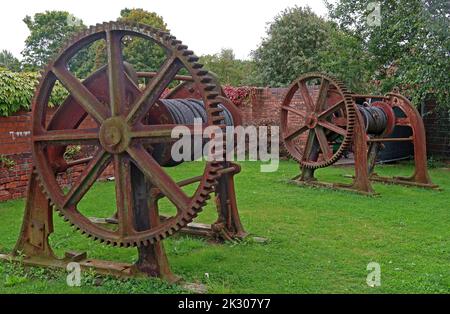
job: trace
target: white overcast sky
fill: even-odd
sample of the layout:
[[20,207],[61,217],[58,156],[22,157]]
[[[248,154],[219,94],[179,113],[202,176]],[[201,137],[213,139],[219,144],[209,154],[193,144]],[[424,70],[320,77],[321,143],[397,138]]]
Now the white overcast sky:
[[21,52],[24,47],[24,41],[29,33],[27,27],[22,21],[25,16],[48,10],[65,10],[82,19],[86,26],[106,21],[115,20],[123,8],[142,8],[149,11],[153,11],[162,16],[172,33],[186,44],[198,55],[217,53],[223,48],[232,48],[237,58],[245,59],[249,57],[249,53],[256,48],[258,44],[265,35],[266,23],[271,21],[281,11],[294,5],[303,6],[307,5],[319,15],[326,16],[326,9],[323,0],[118,0],[27,0],[10,0],[4,2],[0,15],[0,50],[6,49],[12,52],[16,57],[21,58]]

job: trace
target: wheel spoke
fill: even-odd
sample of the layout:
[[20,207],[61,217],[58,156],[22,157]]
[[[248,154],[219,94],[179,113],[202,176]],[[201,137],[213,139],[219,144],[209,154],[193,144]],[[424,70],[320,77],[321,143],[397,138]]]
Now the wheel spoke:
[[318,126],[315,129],[316,136],[319,142],[320,148],[325,159],[330,159],[332,155],[333,155],[329,145],[324,131],[322,127]]
[[142,145],[135,147],[129,147],[127,151],[136,163],[136,165],[155,186],[159,188],[162,193],[179,209],[187,208],[191,200],[172,179],[143,147]]
[[102,103],[90,92],[86,86],[85,86],[63,66],[53,66],[52,71],[60,82],[63,84],[72,96],[83,108],[86,112],[90,115],[100,124],[107,118],[108,114],[106,109]]
[[322,79],[322,80],[318,94],[317,102],[316,103],[315,110],[316,112],[320,112],[325,108],[328,92],[329,86],[329,82],[327,79],[323,78]]
[[122,34],[114,31],[108,31],[106,34],[107,56],[108,68],[108,78],[111,113],[113,117],[119,115],[125,106],[125,78],[121,42]]
[[302,117],[305,118],[305,114],[302,112],[298,110],[288,106],[282,106],[282,109],[293,113]]
[[305,145],[304,153],[302,157],[303,160],[309,160],[312,153],[313,148],[315,139],[315,134],[314,130],[310,129],[308,135]]
[[299,81],[299,89],[305,104],[308,110],[312,112],[314,111],[314,105],[313,100],[306,85],[306,83],[305,81],[301,81],[300,83]]
[[346,126],[347,124],[347,118],[345,117],[334,117],[331,119],[332,123],[333,123],[338,126]]
[[172,136],[173,128],[178,127],[188,128],[191,135],[202,135],[204,130],[207,126],[207,123],[200,126],[189,125],[179,124],[162,124],[160,125],[141,125],[133,130],[131,133],[132,138],[140,139],[138,138],[144,139],[148,142],[160,143],[161,142],[170,142],[178,140],[178,138],[173,138]]
[[133,105],[131,110],[128,115],[127,120],[132,126],[134,124],[139,120],[147,113],[150,108],[160,97],[164,90],[170,83],[178,72],[183,66],[181,62],[178,58],[172,56],[167,59],[161,67],[157,74],[155,76],[150,82],[143,92],[141,96]]
[[124,158],[124,154],[116,154],[113,161],[114,167],[117,210],[118,232],[122,237],[134,233],[133,224],[133,214],[132,210],[133,202],[131,178],[130,159]]
[[305,132],[308,128],[307,126],[303,126],[300,128],[295,130],[284,137],[284,140],[287,141],[291,140],[296,137],[300,135]]
[[326,118],[333,113],[341,108],[344,104],[344,100],[342,99],[325,110],[323,111],[318,115],[319,119],[323,119]]
[[64,202],[64,207],[73,206],[77,205],[79,202],[90,188],[92,186],[109,163],[111,156],[102,149],[98,151],[82,173],[80,177],[74,187],[68,193]]
[[52,144],[64,144],[68,145],[75,144],[85,144],[94,143],[98,142],[98,129],[67,129],[63,130],[56,130],[46,131],[41,134],[33,135],[33,141],[48,142],[52,142]]
[[318,124],[325,128],[334,132],[341,135],[345,136],[347,133],[347,131],[346,130],[335,125],[327,121],[319,121]]

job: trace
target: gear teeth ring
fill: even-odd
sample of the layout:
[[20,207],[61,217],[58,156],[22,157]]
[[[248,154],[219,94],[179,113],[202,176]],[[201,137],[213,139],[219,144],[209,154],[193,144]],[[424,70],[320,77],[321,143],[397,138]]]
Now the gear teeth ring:
[[[335,85],[342,96],[345,106],[347,117],[346,134],[338,149],[330,159],[321,161],[305,161],[303,158],[303,153],[291,148],[296,146],[292,143],[293,139],[287,141],[283,139],[283,145],[289,157],[297,161],[302,167],[310,169],[315,169],[327,167],[338,161],[342,156],[345,150],[349,148],[353,140],[353,136],[356,123],[356,107],[353,101],[352,95],[341,81],[330,75],[317,72],[313,72],[304,74],[294,81],[294,82],[283,97],[285,102],[292,88],[300,82],[300,81],[315,78],[324,78],[331,82],[334,86]],[[284,127],[287,131],[287,125],[281,125],[282,130]]]
[[[90,27],[81,33],[73,36],[63,47],[54,59],[43,70],[32,101],[34,112],[39,112],[32,119],[37,118],[47,105],[43,96],[53,84],[48,84],[52,79],[52,69],[56,62],[66,59],[68,52],[82,49],[87,42],[100,38],[99,33],[114,31],[132,32],[150,38],[164,46],[177,56],[192,76],[200,93],[202,94],[208,117],[208,122],[213,125],[219,125],[224,118],[221,110],[217,109],[219,101],[215,98],[219,96],[221,89],[214,78],[204,69],[202,64],[198,62],[199,58],[185,45],[167,32],[158,30],[146,25],[135,23],[131,24],[118,22],[107,22]],[[87,237],[104,244],[123,247],[147,245],[160,241],[177,232],[193,220],[203,208],[214,190],[213,185],[217,183],[218,172],[221,168],[220,162],[210,162],[206,165],[200,185],[191,200],[189,206],[162,227],[141,232],[137,235],[128,237],[119,237],[115,234],[106,232],[97,233],[94,223],[78,219],[79,215],[72,215],[73,209],[69,210],[62,204],[60,192],[55,190],[53,185],[46,180],[46,174],[44,164],[40,164],[40,159],[36,162],[35,172],[40,187],[45,195],[54,206],[55,210],[76,229]],[[40,144],[33,143],[33,151],[44,153]]]

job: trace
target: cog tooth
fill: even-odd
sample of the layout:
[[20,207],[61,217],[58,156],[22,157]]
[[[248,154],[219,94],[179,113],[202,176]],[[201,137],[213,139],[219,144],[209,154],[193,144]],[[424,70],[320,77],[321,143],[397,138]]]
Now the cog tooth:
[[208,99],[213,99],[219,96],[220,95],[216,92],[209,92],[207,96]]
[[194,55],[193,55],[189,57],[188,60],[190,62],[197,62],[199,59],[200,58]]
[[191,50],[187,50],[187,49],[183,51],[182,55],[185,56],[190,56],[194,54],[195,53]]
[[206,84],[211,82],[212,81],[211,77],[207,76],[206,76],[201,79],[201,83]]
[[[206,76],[209,72],[207,70],[201,69],[202,70],[198,70],[197,73],[198,76]],[[212,79],[210,77],[206,77],[210,80]],[[202,83],[204,83],[203,80]]]
[[205,83],[207,84],[203,84],[205,85],[204,90],[209,91],[210,91],[214,90],[217,86],[215,84]]

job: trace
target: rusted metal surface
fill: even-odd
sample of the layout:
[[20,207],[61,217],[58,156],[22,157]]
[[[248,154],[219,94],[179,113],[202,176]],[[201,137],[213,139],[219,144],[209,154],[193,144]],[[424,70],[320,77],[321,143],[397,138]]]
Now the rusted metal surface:
[[[376,194],[369,181],[421,186],[419,187],[438,188],[431,181],[427,169],[425,132],[422,120],[418,112],[405,97],[396,93],[390,93],[384,96],[378,95],[363,95],[350,93],[340,81],[328,75],[317,73],[307,73],[292,83],[285,96],[281,108],[281,132],[284,143],[290,155],[300,163],[302,173],[293,179],[294,183],[314,185],[349,190],[371,195]],[[414,145],[415,173],[410,177],[402,177],[388,178],[377,176],[374,169],[378,152],[382,149],[382,142],[399,142],[402,141],[412,141]],[[353,150],[355,163],[355,176],[352,184],[342,184],[318,182],[314,176],[315,169],[332,165],[349,149]],[[413,136],[406,138],[392,138],[388,137],[397,125],[411,127]],[[292,99],[298,91],[304,103],[305,110],[302,111],[292,105]],[[302,123],[293,125],[290,115],[297,115]],[[317,96],[314,98],[310,87],[315,85],[319,86]],[[405,116],[396,118],[394,108],[398,108]],[[300,146],[298,139],[303,135],[306,139],[305,144]]]
[[[187,81],[194,82],[194,80],[192,76],[182,75],[175,75],[173,79],[176,80],[183,81]],[[157,74],[157,72],[137,72],[138,77],[147,78],[152,78],[156,76]]]
[[[351,95],[342,83],[330,76],[319,73],[305,74],[292,83],[285,96],[281,108],[281,120],[280,127],[283,140],[287,150],[293,158],[299,162],[302,167],[311,169],[315,169],[328,166],[336,162],[342,155],[351,143],[356,120],[355,108],[352,102]],[[290,106],[292,99],[298,91],[301,95],[305,105],[305,113]],[[343,138],[336,152],[332,152],[326,135]],[[318,94],[315,100],[308,86],[315,81],[320,81],[320,85]],[[288,118],[290,114],[300,116],[302,124],[293,126],[290,125]],[[306,133],[306,139],[303,151],[299,151],[296,139]],[[334,124],[332,119],[340,119],[344,125]]]
[[[215,193],[221,202],[218,222],[211,227],[214,234],[223,234],[223,229],[230,238],[239,238],[246,234],[239,220],[232,176],[239,171],[238,165],[227,165],[218,161],[207,161],[198,179],[188,181],[198,186],[190,196],[164,169],[162,163],[155,158],[154,149],[157,145],[169,146],[172,141],[171,134],[173,127],[181,125],[170,120],[168,110],[159,100],[172,81],[182,79],[177,73],[184,68],[189,74],[189,79],[169,93],[169,97],[184,95],[195,95],[205,109],[204,127],[215,125],[223,128],[223,107],[231,106],[215,79],[197,63],[198,59],[187,47],[168,33],[140,24],[128,24],[111,22],[97,25],[73,38],[47,67],[43,73],[32,103],[33,117],[31,135],[34,170],[30,180],[26,209],[21,234],[13,254],[25,254],[25,260],[34,265],[62,266],[75,257],[84,266],[125,276],[143,274],[161,277],[172,282],[179,280],[171,273],[161,240],[179,231],[190,223],[204,207],[211,193]],[[132,267],[120,263],[88,260],[85,254],[69,254],[62,260],[55,257],[48,243],[48,236],[53,232],[52,213],[53,209],[58,211],[71,225],[93,239],[108,245],[123,247],[135,246],[138,250],[138,260]],[[96,223],[84,215],[78,208],[80,202],[108,165],[113,165],[117,207],[115,217],[116,229]],[[144,88],[137,86],[139,74],[123,58],[121,41],[124,36],[136,36],[159,44],[167,53],[167,57],[157,72],[151,74],[151,78]],[[68,63],[79,51],[98,40],[104,40],[106,45],[107,64],[81,82],[68,69]],[[70,94],[66,100],[58,109],[49,122],[45,121],[50,93],[56,81],[61,82]],[[66,194],[58,183],[57,176],[71,167],[85,163],[85,168],[80,177]],[[63,155],[67,146],[76,144],[88,145],[95,148],[92,156],[69,162],[65,161]],[[176,213],[161,220],[157,203],[162,197],[167,198],[176,209]],[[94,120],[96,127],[79,128],[88,116]],[[215,233],[213,229],[217,223],[223,223],[224,227]],[[231,108],[233,119],[239,123],[235,108]],[[192,130],[194,125],[185,125]]]

